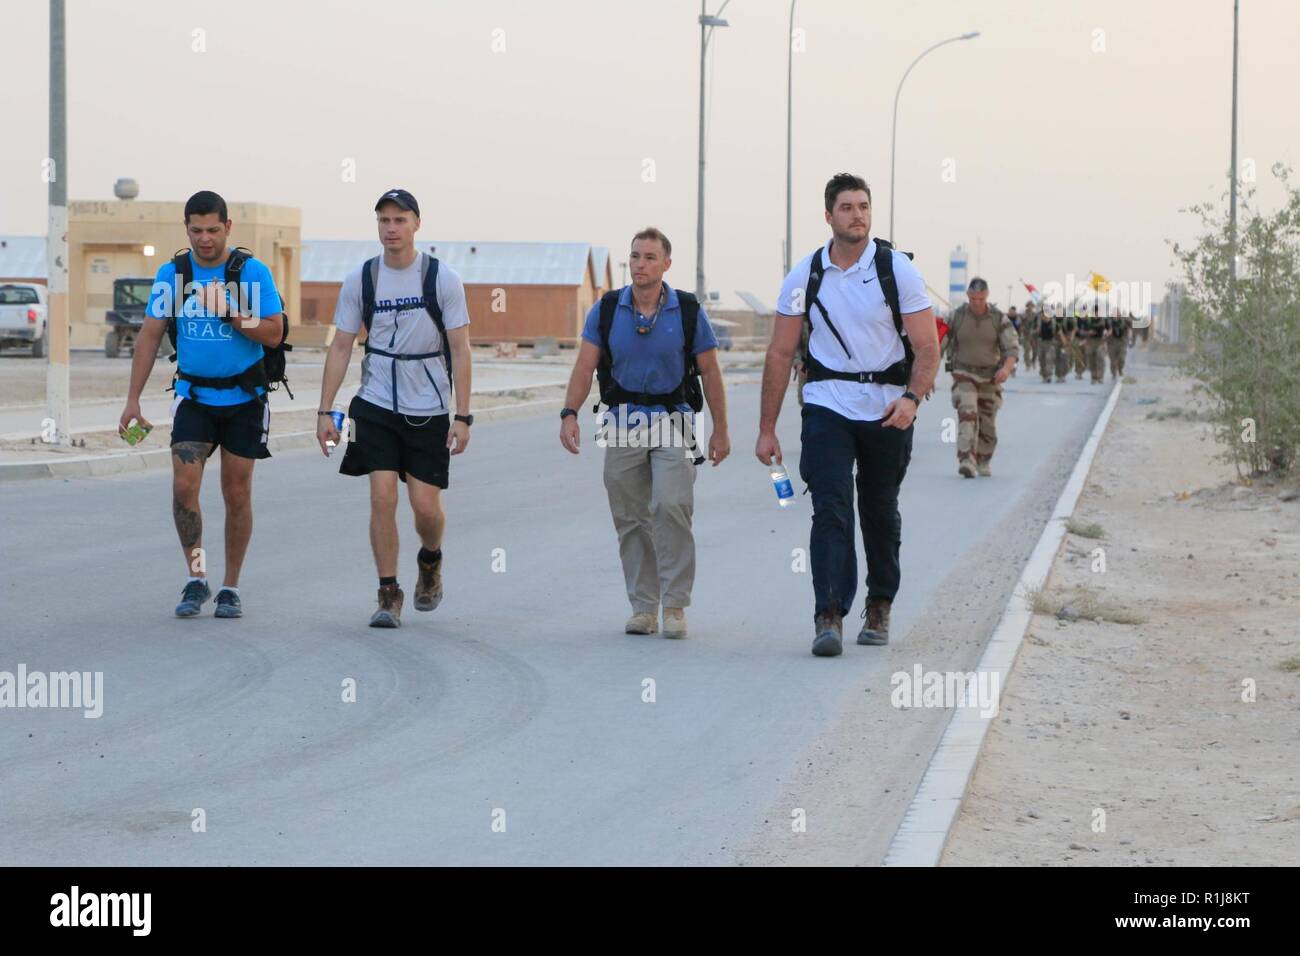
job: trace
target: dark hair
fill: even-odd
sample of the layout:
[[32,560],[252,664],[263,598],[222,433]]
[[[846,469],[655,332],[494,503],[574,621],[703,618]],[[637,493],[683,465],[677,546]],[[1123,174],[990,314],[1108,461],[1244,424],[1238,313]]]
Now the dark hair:
[[671,257],[671,244],[665,234],[657,228],[652,226],[648,226],[635,234],[632,241],[643,240],[658,240],[662,245],[666,256]]
[[871,199],[871,194],[869,186],[863,178],[849,173],[838,173],[829,180],[825,188],[825,206],[827,212],[831,212],[840,193],[844,191],[861,190],[867,192],[869,203]]
[[988,292],[988,284],[983,278],[975,277],[969,281],[967,292]]
[[214,213],[218,214],[220,221],[224,223],[229,220],[227,205],[224,199],[217,193],[207,190],[202,190],[191,196],[187,201],[184,208],[184,218],[187,225],[192,215],[204,215]]

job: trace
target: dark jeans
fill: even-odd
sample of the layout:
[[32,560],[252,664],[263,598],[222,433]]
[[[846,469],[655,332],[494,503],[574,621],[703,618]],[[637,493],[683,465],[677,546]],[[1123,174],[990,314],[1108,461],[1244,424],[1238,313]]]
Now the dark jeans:
[[813,513],[810,547],[816,615],[835,610],[846,616],[853,605],[857,584],[857,567],[853,522],[854,463],[857,467],[856,485],[860,518],[868,566],[867,579],[868,599],[894,599],[900,584],[901,515],[898,510],[898,493],[912,455],[913,426],[904,430],[882,427],[879,421],[853,421],[823,406],[807,404],[803,407],[799,473],[812,495]]

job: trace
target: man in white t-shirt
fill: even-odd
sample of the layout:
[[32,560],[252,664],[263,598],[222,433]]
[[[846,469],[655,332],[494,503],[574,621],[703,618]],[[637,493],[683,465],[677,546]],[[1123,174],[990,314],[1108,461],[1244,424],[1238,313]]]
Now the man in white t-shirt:
[[[330,410],[345,376],[354,342],[363,325],[367,331],[361,384],[347,411],[352,424],[340,474],[369,476],[371,497],[370,538],[379,577],[378,608],[369,621],[373,627],[399,627],[404,595],[396,579],[399,545],[396,517],[399,480],[405,483],[421,545],[417,560],[416,610],[436,609],[443,596],[441,543],[445,520],[439,491],[448,487],[450,456],[464,451],[469,443],[471,371],[468,312],[461,278],[445,264],[416,250],[413,240],[420,224],[418,202],[404,189],[386,191],[375,207],[383,254],[360,265],[345,278],[334,314],[336,333],[325,363],[317,432],[322,451],[328,456],[341,437]],[[454,421],[449,418],[454,400]]]
[[856,642],[867,645],[887,644],[890,606],[899,586],[901,529],[897,495],[910,460],[914,420],[920,400],[932,391],[940,360],[935,320],[922,278],[907,256],[870,237],[872,195],[864,179],[843,172],[827,182],[824,199],[832,240],[796,265],[783,283],[764,370],[756,457],[766,465],[783,459],[774,429],[806,322],[811,326],[806,353],[799,356],[809,379],[803,387],[800,475],[811,493],[813,510],[810,551],[815,597],[813,654],[834,657],[842,652],[842,620],[851,609],[858,584],[854,532],[854,466],[861,524],[868,564],[866,622]]

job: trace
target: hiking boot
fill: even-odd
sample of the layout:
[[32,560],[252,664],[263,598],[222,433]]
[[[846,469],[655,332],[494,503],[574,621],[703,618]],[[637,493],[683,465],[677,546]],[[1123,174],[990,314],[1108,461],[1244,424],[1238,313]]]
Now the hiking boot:
[[374,627],[395,628],[400,626],[400,615],[403,603],[404,593],[397,584],[380,586],[378,590],[378,608],[370,619],[369,626]]
[[630,634],[648,635],[658,633],[657,615],[653,613],[647,612],[633,614],[625,624],[625,633]]
[[684,638],[687,634],[687,626],[683,608],[675,608],[663,607],[663,633],[666,638]]
[[977,462],[977,472],[980,477],[991,477],[991,470],[990,463],[987,461]]
[[964,461],[959,462],[958,473],[965,478],[973,478],[976,476],[974,467],[970,462]]
[[214,618],[242,618],[242,606],[238,594],[228,588],[224,587],[218,591],[216,596]]
[[417,557],[418,573],[416,588],[414,594],[414,608],[419,611],[431,611],[438,607],[443,597],[441,570],[442,559],[440,554],[438,559],[431,563],[426,563]]
[[202,604],[211,597],[211,592],[206,579],[189,580],[183,589],[181,602],[175,607],[175,616],[180,617],[190,617],[197,616],[200,612]]
[[878,646],[888,645],[889,636],[889,622],[891,601],[886,599],[869,599],[862,616],[866,619],[864,625],[857,638],[857,644],[861,645]]
[[815,635],[812,645],[812,652],[814,656],[830,657],[841,655],[843,646],[842,637],[842,616],[837,613],[826,612],[815,616]]

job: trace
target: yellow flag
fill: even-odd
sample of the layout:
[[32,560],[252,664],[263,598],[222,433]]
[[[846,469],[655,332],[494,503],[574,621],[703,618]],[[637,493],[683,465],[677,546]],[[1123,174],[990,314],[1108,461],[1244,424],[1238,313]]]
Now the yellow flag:
[[1102,292],[1106,292],[1110,289],[1111,283],[1105,277],[1098,273],[1094,272],[1089,272],[1089,283],[1095,291]]

